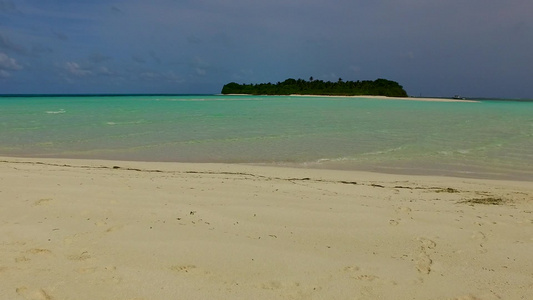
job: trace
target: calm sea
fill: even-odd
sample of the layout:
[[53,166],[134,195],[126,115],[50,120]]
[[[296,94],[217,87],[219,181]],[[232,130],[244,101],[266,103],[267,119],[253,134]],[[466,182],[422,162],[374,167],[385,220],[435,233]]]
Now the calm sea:
[[286,96],[231,96],[209,95],[149,96],[137,96],[0,97],[0,156],[88,158],[153,161],[246,163],[271,164],[303,167],[363,170],[398,173],[443,175],[488,178],[533,180],[533,102],[503,101],[483,101],[476,103],[452,102],[432,102],[354,98],[294,97]]

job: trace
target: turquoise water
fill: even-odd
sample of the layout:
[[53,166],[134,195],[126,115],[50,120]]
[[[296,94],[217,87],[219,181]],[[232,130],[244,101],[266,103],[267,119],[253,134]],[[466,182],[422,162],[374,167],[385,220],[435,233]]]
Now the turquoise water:
[[483,101],[476,103],[434,102],[349,98],[294,97],[286,96],[252,96],[185,95],[181,96],[128,96],[0,97],[0,156],[91,158],[154,161],[251,163],[321,168],[367,170],[384,172],[533,180],[533,102],[497,101]]

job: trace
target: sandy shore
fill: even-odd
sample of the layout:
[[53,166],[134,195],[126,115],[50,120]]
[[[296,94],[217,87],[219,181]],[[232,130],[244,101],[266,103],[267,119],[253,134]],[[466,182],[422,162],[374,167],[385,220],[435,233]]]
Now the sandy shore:
[[[395,100],[418,101],[443,102],[479,102],[481,101],[466,99],[439,98],[421,97],[399,97],[377,96],[368,96],[370,95],[362,96],[347,96],[325,95],[317,95],[295,94],[291,94],[289,95],[278,95],[280,96],[303,97],[309,97],[332,98],[359,98],[374,99]],[[255,95],[249,94],[224,94],[227,96],[253,96]]]
[[521,182],[389,175],[357,172],[259,167],[255,166],[0,158],[0,277],[1,299],[533,299],[533,183]]
[[304,95],[294,94],[289,96],[313,97],[321,97],[344,98],[361,98],[374,99],[395,100],[418,101],[441,102],[479,102],[481,101],[473,100],[462,99],[440,98],[418,97],[399,97],[377,96],[339,96],[317,95]]

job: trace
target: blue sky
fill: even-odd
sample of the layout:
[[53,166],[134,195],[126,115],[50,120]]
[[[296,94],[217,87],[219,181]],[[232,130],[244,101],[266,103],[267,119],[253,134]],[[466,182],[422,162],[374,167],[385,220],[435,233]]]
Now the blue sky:
[[224,83],[235,81],[241,83],[277,82],[289,78],[335,80],[371,80],[382,78],[399,81],[411,96],[452,96],[533,98],[533,1],[529,0],[337,0],[333,1],[317,0],[144,0],[0,0],[0,94],[13,93],[218,93]]

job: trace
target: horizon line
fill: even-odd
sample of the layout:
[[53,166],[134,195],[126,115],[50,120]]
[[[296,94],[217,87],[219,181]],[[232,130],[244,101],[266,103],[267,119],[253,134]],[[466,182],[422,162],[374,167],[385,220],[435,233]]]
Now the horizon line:
[[[39,93],[35,93],[21,94],[16,93],[12,94],[0,94],[0,97],[97,97],[108,96],[112,97],[125,96],[203,96],[207,95],[220,96],[224,96],[224,94],[218,93],[45,93],[41,94]],[[480,100],[508,100],[529,101],[533,101],[533,98],[518,98],[496,97],[464,97],[465,99]],[[410,95],[406,98],[440,98],[447,99],[453,97],[439,96],[412,96]],[[277,96],[275,95],[263,95],[266,96]],[[254,95],[257,96],[262,96],[260,95]]]

